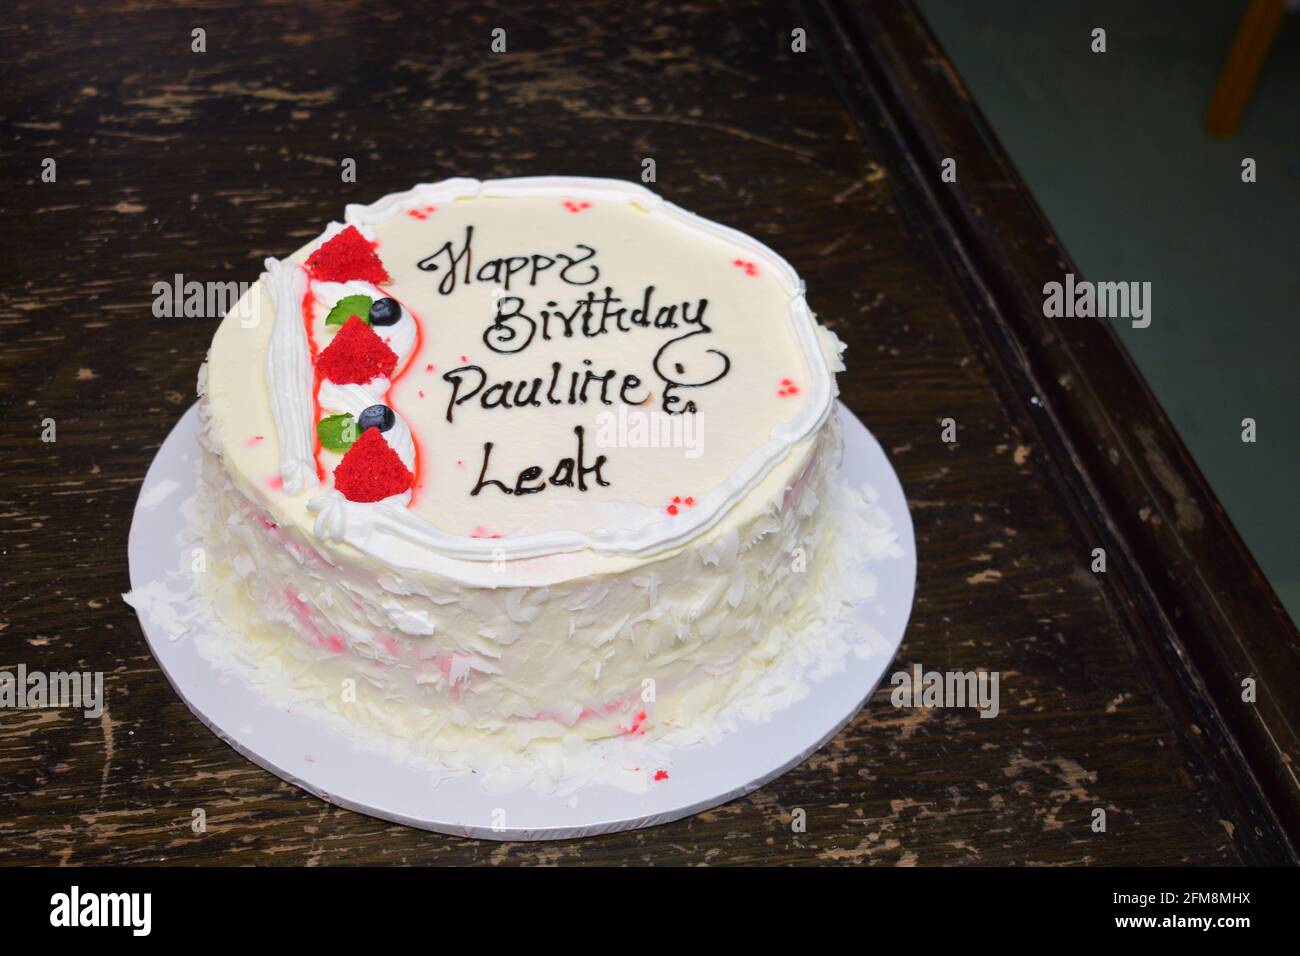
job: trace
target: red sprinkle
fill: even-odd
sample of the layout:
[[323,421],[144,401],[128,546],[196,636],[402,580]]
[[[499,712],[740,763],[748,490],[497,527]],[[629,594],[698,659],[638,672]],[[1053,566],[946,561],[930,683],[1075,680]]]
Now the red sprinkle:
[[307,265],[316,280],[340,282],[356,279],[378,284],[390,282],[390,278],[375,251],[376,244],[370,242],[353,226],[348,226],[325,243],[308,258]]
[[352,315],[335,335],[332,341],[316,358],[316,367],[322,376],[338,384],[364,384],[377,377],[390,377],[397,363],[397,356],[376,334],[369,325]]
[[666,509],[669,514],[674,516],[678,514],[678,509],[676,505],[670,504]]
[[654,775],[654,781],[661,781],[670,778],[667,772],[661,769],[656,771]]
[[373,502],[398,494],[409,489],[414,481],[413,476],[377,428],[365,430],[351,446],[334,472],[334,485],[348,500],[360,502]]
[[647,715],[645,711],[639,711],[635,716],[630,727],[625,730],[620,725],[619,729],[626,734],[632,735],[643,734],[642,725],[647,719]]

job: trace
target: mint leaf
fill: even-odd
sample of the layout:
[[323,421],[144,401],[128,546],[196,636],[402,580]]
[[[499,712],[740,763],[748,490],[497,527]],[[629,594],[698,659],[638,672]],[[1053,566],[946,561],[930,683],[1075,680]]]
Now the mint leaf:
[[343,413],[322,419],[317,425],[317,433],[323,448],[337,452],[346,452],[358,437],[357,425],[351,414]]
[[369,324],[369,311],[373,301],[371,297],[364,295],[359,294],[342,297],[333,307],[327,316],[326,321],[327,326],[345,324],[349,317],[355,315],[363,322]]

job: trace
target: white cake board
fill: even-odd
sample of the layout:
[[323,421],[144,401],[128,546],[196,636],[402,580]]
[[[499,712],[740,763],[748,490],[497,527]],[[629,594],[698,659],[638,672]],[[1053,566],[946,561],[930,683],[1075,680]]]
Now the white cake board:
[[[541,795],[526,787],[506,794],[489,791],[476,776],[454,777],[432,785],[429,770],[377,750],[362,749],[318,715],[278,705],[204,659],[191,638],[174,639],[168,629],[140,613],[142,629],[169,682],[197,717],[224,741],[257,764],[330,803],[406,825],[464,837],[519,841],[582,837],[666,823],[721,804],[761,786],[803,761],[846,725],[874,692],[902,641],[912,604],[916,571],[915,540],[903,490],[879,443],[843,405],[838,406],[845,442],[842,476],[854,485],[871,484],[897,535],[902,558],[872,564],[879,586],[877,598],[854,608],[855,618],[881,635],[870,651],[845,654],[843,669],[818,680],[809,694],[763,723],[744,721],[716,742],[673,750],[670,777],[637,794],[606,784],[591,784],[570,795]],[[198,409],[191,407],[168,436],[149,469],[138,500],[129,537],[130,574],[133,590],[176,573],[189,549],[175,534],[185,523],[181,504],[196,491]]]

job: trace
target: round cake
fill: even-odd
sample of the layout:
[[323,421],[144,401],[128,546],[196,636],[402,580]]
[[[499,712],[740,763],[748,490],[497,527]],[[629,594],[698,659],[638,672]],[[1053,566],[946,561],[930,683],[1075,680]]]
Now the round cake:
[[267,259],[265,273],[221,323],[199,382],[203,448],[199,525],[214,604],[231,631],[286,684],[418,750],[448,753],[483,747],[514,753],[539,743],[684,732],[740,695],[789,645],[826,616],[834,523],[825,504],[841,453],[835,401],[841,343],[814,320],[795,270],[768,247],[727,227],[694,216],[635,184],[608,179],[545,178],[429,183],[365,206],[348,206],[343,220],[285,259]]

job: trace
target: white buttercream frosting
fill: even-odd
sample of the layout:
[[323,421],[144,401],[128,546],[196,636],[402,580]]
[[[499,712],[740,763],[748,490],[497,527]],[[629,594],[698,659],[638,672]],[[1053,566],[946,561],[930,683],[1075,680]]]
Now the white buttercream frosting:
[[[405,211],[478,203],[497,213],[502,201],[554,197],[631,209],[669,230],[720,250],[720,264],[750,262],[781,297],[772,303],[799,355],[802,370],[801,397],[789,417],[774,417],[763,438],[744,454],[731,453],[730,466],[693,495],[695,506],[670,517],[656,502],[626,498],[599,527],[511,531],[498,538],[472,537],[459,528],[440,527],[417,509],[398,514],[366,503],[349,503],[347,520],[331,524],[346,529],[344,541],[383,560],[394,560],[413,546],[433,556],[472,561],[510,560],[586,550],[602,554],[648,557],[677,547],[715,526],[795,444],[815,432],[828,418],[836,395],[831,367],[840,345],[817,327],[794,269],[768,247],[738,232],[686,212],[636,184],[610,180],[546,177],[482,182],[462,178],[424,185],[365,206],[348,206],[345,219],[379,244],[379,253],[389,264],[397,261],[405,244],[425,252],[449,235],[424,228],[426,246],[393,227],[392,245],[386,244],[384,228]],[[291,371],[268,379],[274,403],[284,407],[282,451],[295,475],[303,473],[300,422],[310,415],[310,398],[303,398],[300,362]],[[388,393],[392,383],[381,378],[363,386],[340,386],[324,381],[317,397],[324,410],[356,413],[361,402],[376,404]],[[367,282],[314,282],[312,291],[318,320],[344,295],[361,294],[377,297],[385,293]],[[415,343],[414,321],[405,307],[401,321],[389,329],[376,329],[398,355],[400,375]],[[300,333],[291,318],[301,296],[274,288],[277,334]],[[743,336],[761,336],[761,332],[742,328],[757,315],[729,315],[733,327],[716,329],[716,337],[743,344]],[[408,436],[399,431],[386,437],[410,468],[415,453]],[[437,303],[420,309],[432,337],[447,327]],[[713,410],[699,413],[702,422],[718,422],[710,431],[728,431],[729,420]],[[345,226],[335,223],[304,251],[315,249]],[[734,421],[759,412],[738,406],[727,413]],[[614,235],[637,250],[641,244],[623,228]],[[286,477],[286,493],[295,494],[308,483]],[[520,216],[538,216],[534,206],[520,209]],[[719,396],[718,401],[742,405],[735,397]],[[316,511],[325,503],[318,498],[312,502]],[[416,566],[433,567],[438,562],[431,560]],[[652,258],[645,273],[654,276]],[[420,223],[436,222],[432,215]]]
[[[896,536],[880,513],[855,504],[852,515],[826,507],[838,461],[838,427],[833,421],[793,484],[775,483],[762,489],[764,501],[739,524],[626,574],[583,578],[552,586],[475,588],[442,578],[351,564],[340,565],[294,531],[277,526],[236,490],[215,454],[206,460],[199,498],[199,529],[214,573],[206,581],[230,630],[251,643],[239,655],[274,663],[275,675],[261,680],[289,685],[452,766],[498,766],[508,754],[561,738],[588,740],[668,735],[681,744],[699,738],[703,719],[752,685],[785,652],[787,643],[837,613],[837,603],[870,594],[870,578],[849,570],[847,554],[856,562],[896,553]],[[339,681],[352,677],[356,706],[338,696]],[[825,591],[825,582],[838,574],[837,591]]]
[[[685,733],[748,686],[834,603],[822,586],[838,558],[826,509],[839,455],[838,423],[832,413],[842,343],[816,324],[793,268],[760,242],[685,212],[633,183],[550,177],[490,182],[450,180],[347,209],[346,219],[373,242],[392,282],[316,282],[300,265],[269,260],[264,292],[276,305],[272,329],[224,323],[213,341],[201,405],[205,456],[201,527],[218,572],[212,584],[230,589],[231,626],[257,632],[290,674],[324,682],[356,677],[368,719],[444,755],[480,742],[513,752],[539,741]],[[315,449],[315,414],[359,413],[380,402],[393,408],[396,423],[383,435],[416,478],[412,490],[375,502],[349,501],[331,483],[339,455]],[[395,298],[404,308],[396,325],[374,329],[399,358],[392,375],[362,384],[316,383],[310,355],[338,331],[323,324],[330,308],[346,295]],[[699,456],[674,447],[597,444],[598,415],[670,405],[670,393],[680,401],[669,421],[703,429]],[[639,384],[608,402],[580,397],[578,376],[607,369],[639,372]],[[564,483],[563,458],[548,482],[521,466],[566,454],[607,479],[580,489]],[[453,403],[465,379],[480,373],[499,389],[496,403]],[[530,404],[517,396],[552,368],[545,399]],[[298,263],[346,226],[335,224],[293,257]],[[589,330],[597,298],[619,316]],[[885,527],[862,545],[889,548],[893,538]],[[532,328],[498,322],[527,309]],[[587,428],[585,449],[570,451],[578,426]],[[562,260],[578,273],[559,280]]]
[[[549,723],[547,734],[537,735],[535,726],[513,727],[509,721],[489,733],[457,725],[441,708],[397,695],[375,694],[368,679],[357,680],[348,658],[300,636],[282,620],[296,614],[287,604],[282,613],[268,615],[257,598],[259,546],[247,547],[260,520],[221,518],[228,504],[243,500],[215,455],[203,455],[204,482],[183,510],[192,513],[181,574],[140,587],[124,598],[171,640],[188,640],[222,672],[251,685],[278,707],[320,719],[321,732],[341,732],[357,747],[384,752],[404,763],[414,760],[431,774],[430,782],[474,772],[493,793],[528,786],[540,793],[568,795],[593,782],[638,791],[654,786],[659,768],[673,770],[678,748],[717,739],[742,721],[766,724],[790,704],[817,690],[817,682],[840,671],[845,654],[874,655],[890,645],[850,607],[875,598],[874,564],[901,556],[888,516],[874,504],[874,491],[833,481],[815,511],[820,545],[801,613],[788,615],[775,627],[770,650],[738,663],[735,692],[694,710],[683,725],[650,725],[649,731],[594,740],[585,719],[572,725]],[[456,602],[444,599],[410,612],[394,601],[385,608],[402,633],[426,640],[440,629],[436,608]],[[600,611],[618,589],[615,581],[606,579],[556,599],[570,612]],[[705,566],[734,569],[743,551],[739,533],[729,533],[699,552]],[[444,679],[453,686],[468,687],[477,674],[498,674],[504,669],[486,658],[451,662]],[[202,544],[211,556],[207,574],[190,574],[188,542]],[[378,595],[415,593],[398,576],[380,574]],[[536,600],[515,595],[509,602],[510,613],[528,615]],[[211,447],[213,425],[205,423],[204,442]],[[358,693],[339,693],[353,683]],[[285,549],[275,543],[276,561]]]
[[311,418],[314,374],[300,308],[306,290],[307,278],[305,271],[296,264],[269,258],[265,261],[266,272],[263,279],[275,304],[270,341],[265,352],[265,369],[270,400],[280,444],[280,473],[285,493],[292,495],[298,494],[317,483],[317,473],[312,455],[315,425]]

